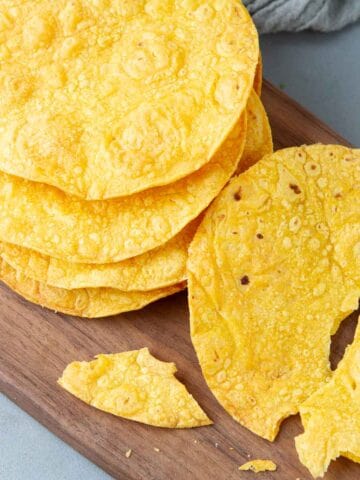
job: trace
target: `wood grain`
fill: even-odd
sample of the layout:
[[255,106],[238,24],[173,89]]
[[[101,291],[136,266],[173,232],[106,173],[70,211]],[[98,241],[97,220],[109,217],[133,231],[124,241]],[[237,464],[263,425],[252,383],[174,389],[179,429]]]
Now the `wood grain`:
[[[0,389],[17,404],[68,443],[117,479],[142,480],[211,480],[254,479],[252,472],[239,472],[238,467],[250,458],[270,458],[278,464],[278,472],[261,474],[261,478],[279,480],[310,479],[310,475],[299,463],[294,447],[293,437],[302,430],[298,417],[293,417],[284,422],[280,435],[273,444],[257,437],[234,421],[217,403],[202,378],[189,337],[188,312],[185,293],[178,294],[154,304],[140,311],[103,320],[83,320],[54,313],[31,304],[1,285],[0,296],[2,307],[0,317]],[[175,361],[179,371],[178,375],[215,423],[214,426],[182,431],[160,429],[117,418],[89,407],[60,388],[56,382],[66,364],[75,359],[88,360],[98,353],[108,353],[140,348],[147,345],[152,353],[163,361]],[[347,144],[344,140],[283,94],[268,84],[264,84],[263,99],[270,116],[276,147],[318,142]],[[360,466],[341,458],[332,464],[325,478],[329,480],[354,480],[360,478]],[[345,321],[332,345],[334,365],[342,354],[345,345],[351,340],[355,324],[355,315]],[[125,452],[132,448],[133,455],[127,460]],[[160,452],[153,451],[155,446]]]

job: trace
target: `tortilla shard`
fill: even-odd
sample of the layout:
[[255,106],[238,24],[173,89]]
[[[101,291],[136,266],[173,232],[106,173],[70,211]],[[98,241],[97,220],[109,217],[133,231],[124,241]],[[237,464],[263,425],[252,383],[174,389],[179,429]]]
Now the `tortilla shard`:
[[296,437],[295,441],[300,460],[309,470],[314,478],[323,477],[331,461],[340,456],[344,456],[360,464],[360,323],[356,331],[353,343],[348,346],[342,359],[329,382],[323,385],[301,405],[300,410],[301,419],[304,427],[304,433]]
[[359,215],[360,151],[340,146],[315,145],[282,150],[268,156],[229,183],[208,210],[190,246],[188,265],[188,285],[192,340],[206,381],[219,402],[235,419],[255,433],[273,441],[284,418],[298,412],[300,406],[331,373],[329,366],[330,336],[335,333],[341,321],[357,308],[360,290],[359,245],[360,220]]
[[58,312],[86,318],[94,318],[110,316],[129,311],[137,310],[159,299],[173,294],[186,288],[186,284],[184,283],[160,289],[145,291],[130,291],[126,292],[112,288],[88,288],[70,290],[53,287],[25,276],[14,269],[1,258],[0,265],[0,279],[13,290],[28,300],[34,303]]
[[174,375],[176,371],[175,363],[166,363],[158,360],[152,356],[147,348],[138,350],[107,355],[103,354],[95,356],[96,360],[89,362],[73,362],[67,366],[58,382],[63,388],[91,406],[118,416],[150,425],[169,428],[188,428],[208,425],[212,423],[182,383],[178,381]]
[[199,6],[197,2],[151,0],[146,2],[123,0],[78,1],[60,0],[24,0],[20,2],[2,2],[2,74],[0,78],[2,97],[0,108],[0,169],[8,173],[55,186],[68,193],[91,200],[119,197],[177,181],[205,165],[229,134],[244,108],[253,83],[259,53],[258,36],[250,15],[238,0],[208,2]]

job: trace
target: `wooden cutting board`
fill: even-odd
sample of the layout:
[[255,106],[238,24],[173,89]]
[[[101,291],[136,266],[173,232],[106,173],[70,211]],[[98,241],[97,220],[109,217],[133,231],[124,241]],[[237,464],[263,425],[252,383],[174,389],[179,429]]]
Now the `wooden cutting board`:
[[[1,312],[0,317],[0,390],[26,411],[88,458],[117,479],[142,480],[212,480],[253,479],[255,474],[250,472],[240,472],[237,467],[250,458],[273,459],[278,465],[278,472],[259,474],[256,478],[280,480],[310,479],[308,472],[299,462],[295,451],[293,437],[302,431],[299,418],[293,417],[285,421],[277,440],[272,444],[256,436],[235,422],[216,401],[203,380],[189,336],[188,313],[185,291],[156,303],[140,311],[103,320],[85,320],[54,313],[25,301],[2,285],[0,289]],[[91,408],[61,389],[56,382],[66,364],[74,360],[89,360],[96,354],[136,349],[146,346],[161,360],[177,362],[178,375],[214,422],[213,426],[187,430],[169,430],[151,427],[118,418]],[[276,148],[318,142],[347,144],[344,140],[286,96],[270,85],[264,84],[263,99],[271,121]],[[355,480],[360,478],[360,466],[341,458],[332,464],[326,480]],[[334,358],[340,358],[346,345],[352,338],[355,322],[355,315],[344,322],[332,345]],[[132,448],[132,455],[128,460],[124,453]]]

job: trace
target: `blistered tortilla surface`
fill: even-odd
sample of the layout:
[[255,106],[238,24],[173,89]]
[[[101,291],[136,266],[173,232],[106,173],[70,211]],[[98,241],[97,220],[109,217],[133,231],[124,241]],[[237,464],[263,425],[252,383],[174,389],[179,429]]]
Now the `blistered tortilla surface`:
[[201,2],[197,0],[101,0],[97,1],[79,0],[24,0],[20,2],[1,1],[1,64],[0,85],[2,96],[0,107],[0,169],[11,174],[56,186],[66,192],[88,199],[102,199],[122,196],[176,181],[205,165],[230,132],[244,109],[253,83],[259,50],[256,29],[246,9],[236,0]]

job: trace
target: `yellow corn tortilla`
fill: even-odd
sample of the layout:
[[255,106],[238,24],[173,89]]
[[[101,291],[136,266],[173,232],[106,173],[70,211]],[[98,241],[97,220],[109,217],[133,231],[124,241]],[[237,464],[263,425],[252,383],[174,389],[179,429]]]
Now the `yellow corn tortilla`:
[[255,73],[254,82],[253,87],[258,96],[260,97],[262,92],[263,71],[263,67],[262,58],[261,52],[259,52],[259,57]]
[[238,174],[243,172],[253,165],[263,157],[273,152],[273,145],[271,128],[269,122],[265,109],[260,99],[254,89],[253,89],[249,98],[246,110],[247,116],[247,127],[246,140],[244,150],[236,172]]
[[2,94],[0,109],[0,170],[31,180],[53,185],[68,193],[87,199],[103,199],[129,195],[146,189],[171,183],[199,169],[209,161],[233,128],[245,106],[253,83],[259,50],[257,31],[248,13],[238,0],[203,3],[179,0],[163,1],[102,0],[94,2],[83,0],[24,0],[20,2],[2,2],[0,87]]
[[296,447],[300,460],[309,470],[314,478],[323,477],[331,461],[341,456],[345,456],[356,462],[360,463],[360,326],[358,325],[353,343],[347,347],[344,356],[329,382],[325,383],[309,398],[300,406],[300,413],[305,432],[295,439]]
[[147,291],[136,291],[126,292],[112,288],[95,288],[67,290],[49,286],[45,284],[29,278],[18,272],[2,259],[0,260],[0,280],[9,286],[14,291],[30,301],[52,310],[71,315],[87,318],[94,318],[110,316],[125,312],[139,309],[159,299],[173,294],[185,288],[186,284],[184,283],[164,288]]
[[360,170],[360,150],[337,146],[314,145],[281,150],[265,158],[229,183],[209,209],[190,246],[188,265],[188,283],[192,338],[206,382],[222,406],[240,423],[255,433],[269,440],[274,440],[283,419],[298,412],[300,406],[330,374],[329,363],[330,338],[342,320],[357,308],[360,291],[359,244],[360,234],[359,200]]
[[138,256],[117,263],[97,264],[73,263],[47,256],[26,248],[7,243],[0,243],[0,256],[18,272],[25,276],[51,286],[66,289],[107,287],[125,291],[145,291],[157,289],[177,284],[186,280],[186,264],[188,247],[200,220],[196,219],[188,225],[183,230],[164,245]]
[[177,371],[174,363],[165,363],[153,357],[147,348],[114,354],[103,354],[97,355],[95,360],[88,362],[73,362],[67,366],[58,382],[63,388],[86,403],[96,408],[124,418],[159,427],[174,428],[188,428],[208,425],[212,423],[183,384],[178,381],[174,375]]
[[88,263],[112,263],[136,256],[166,243],[204,210],[227,182],[235,170],[243,149],[246,129],[246,114],[244,114],[222,147],[209,163],[193,174],[172,184],[114,200],[92,201],[82,200],[64,193],[54,187],[25,180],[0,172],[0,240],[35,250],[40,253],[71,262]]

